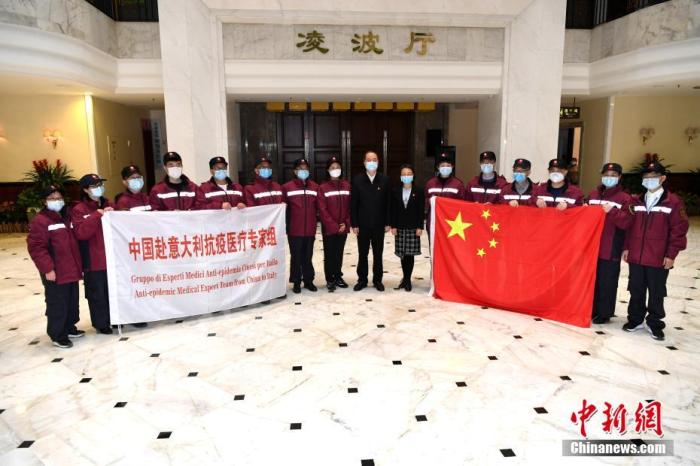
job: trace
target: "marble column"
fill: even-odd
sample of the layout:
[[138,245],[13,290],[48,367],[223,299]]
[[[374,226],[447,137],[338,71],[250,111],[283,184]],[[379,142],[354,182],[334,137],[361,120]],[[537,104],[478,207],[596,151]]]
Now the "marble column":
[[228,156],[225,84],[221,24],[201,0],[169,0],[159,4],[159,20],[164,92],[168,150],[179,152],[183,159],[184,173],[197,183],[209,178],[208,160],[216,155]]
[[[561,0],[533,0],[506,28],[502,94],[480,102],[478,151],[492,150],[498,154],[498,171],[510,178],[513,160],[520,157],[529,159],[533,164],[533,180],[546,180],[547,160],[556,157],[557,152],[565,28],[566,1]],[[492,107],[500,101],[500,125],[497,124],[499,110]],[[486,114],[480,115],[485,105]],[[495,134],[500,134],[497,144]]]

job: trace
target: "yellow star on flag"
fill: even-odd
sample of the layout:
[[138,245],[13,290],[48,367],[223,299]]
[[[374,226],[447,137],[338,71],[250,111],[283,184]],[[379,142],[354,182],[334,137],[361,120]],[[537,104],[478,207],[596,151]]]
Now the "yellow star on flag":
[[481,258],[483,258],[486,254],[485,250],[483,248],[479,248],[476,254]]
[[481,215],[484,219],[488,219],[491,215],[490,211],[488,210],[484,210]]
[[494,232],[499,230],[499,224],[494,222],[491,226],[492,231]]
[[454,220],[450,220],[446,219],[446,223],[447,222],[451,228],[447,238],[457,235],[463,240],[465,240],[464,230],[472,226],[472,223],[462,222],[461,212],[459,212]]
[[489,242],[490,247],[495,249],[498,243],[495,239],[491,239]]

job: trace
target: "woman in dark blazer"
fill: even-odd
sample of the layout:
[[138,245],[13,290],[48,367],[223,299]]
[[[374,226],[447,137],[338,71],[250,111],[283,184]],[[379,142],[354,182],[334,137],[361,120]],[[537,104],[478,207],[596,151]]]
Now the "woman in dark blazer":
[[411,276],[414,265],[414,256],[421,254],[421,244],[420,239],[424,225],[424,193],[422,188],[417,187],[413,184],[414,170],[410,165],[402,165],[401,170],[401,184],[393,189],[391,197],[390,218],[391,231],[395,238],[395,254],[400,257],[403,273],[403,278],[396,290],[403,289],[408,292],[412,291]]

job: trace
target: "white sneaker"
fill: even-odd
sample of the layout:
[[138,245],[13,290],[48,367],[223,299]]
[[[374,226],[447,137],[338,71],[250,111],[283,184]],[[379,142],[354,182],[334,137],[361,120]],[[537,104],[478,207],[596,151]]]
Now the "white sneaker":
[[629,323],[625,323],[622,328],[624,331],[629,332],[633,332],[637,330],[643,329],[645,327],[644,323],[642,323],[634,327],[632,327]]

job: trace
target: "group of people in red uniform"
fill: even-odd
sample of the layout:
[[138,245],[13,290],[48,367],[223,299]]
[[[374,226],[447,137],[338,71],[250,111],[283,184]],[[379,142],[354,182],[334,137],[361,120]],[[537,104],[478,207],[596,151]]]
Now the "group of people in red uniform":
[[[255,180],[244,188],[230,179],[226,159],[216,156],[209,161],[211,178],[198,186],[183,174],[181,156],[169,151],[163,158],[166,177],[145,194],[143,174],[136,165],[125,166],[121,173],[125,189],[113,202],[104,197],[103,179],[92,173],[80,178],[81,198],[73,207],[66,206],[61,188],[49,185],[41,193],[45,206],[32,221],[27,241],[29,253],[39,271],[45,289],[47,332],[54,345],[65,349],[86,332],[78,330],[78,281],[83,278],[92,324],[98,333],[111,334],[105,253],[101,218],[109,210],[158,211],[241,208],[286,203],[287,235],[291,258],[289,278],[294,293],[317,290],[312,258],[318,220],[322,226],[325,284],[329,292],[348,287],[342,272],[344,248],[348,233],[357,235],[358,248],[357,281],[353,289],[357,292],[368,286],[368,257],[370,246],[373,252],[373,287],[384,292],[382,258],[385,233],[391,232],[395,237],[395,253],[401,260],[403,276],[396,290],[412,291],[411,278],[415,256],[421,254],[420,241],[424,225],[431,226],[430,198],[437,196],[477,202],[564,210],[584,205],[584,196],[580,189],[567,181],[567,167],[556,158],[549,162],[549,179],[540,185],[529,178],[532,163],[522,157],[514,162],[512,183],[495,171],[496,156],[492,151],[480,154],[480,173],[465,185],[454,175],[454,159],[443,153],[436,159],[436,173],[422,189],[415,185],[413,166],[401,166],[401,184],[392,188],[387,175],[378,171],[378,155],[370,150],[364,157],[365,172],[354,176],[351,183],[342,178],[343,170],[339,158],[331,157],[326,163],[327,179],[320,185],[310,179],[310,165],[304,157],[293,163],[294,178],[281,186],[272,179],[272,161],[264,156],[255,161]],[[607,213],[601,241],[592,314],[595,324],[608,323],[614,312],[621,259],[630,266],[628,321],[622,329],[634,332],[645,324],[656,340],[663,340],[665,281],[678,253],[685,248],[688,222],[682,201],[664,187],[666,169],[656,161],[643,169],[644,195],[633,197],[621,190],[622,167],[614,162],[603,165],[601,185],[588,196],[587,205],[599,206]]]

